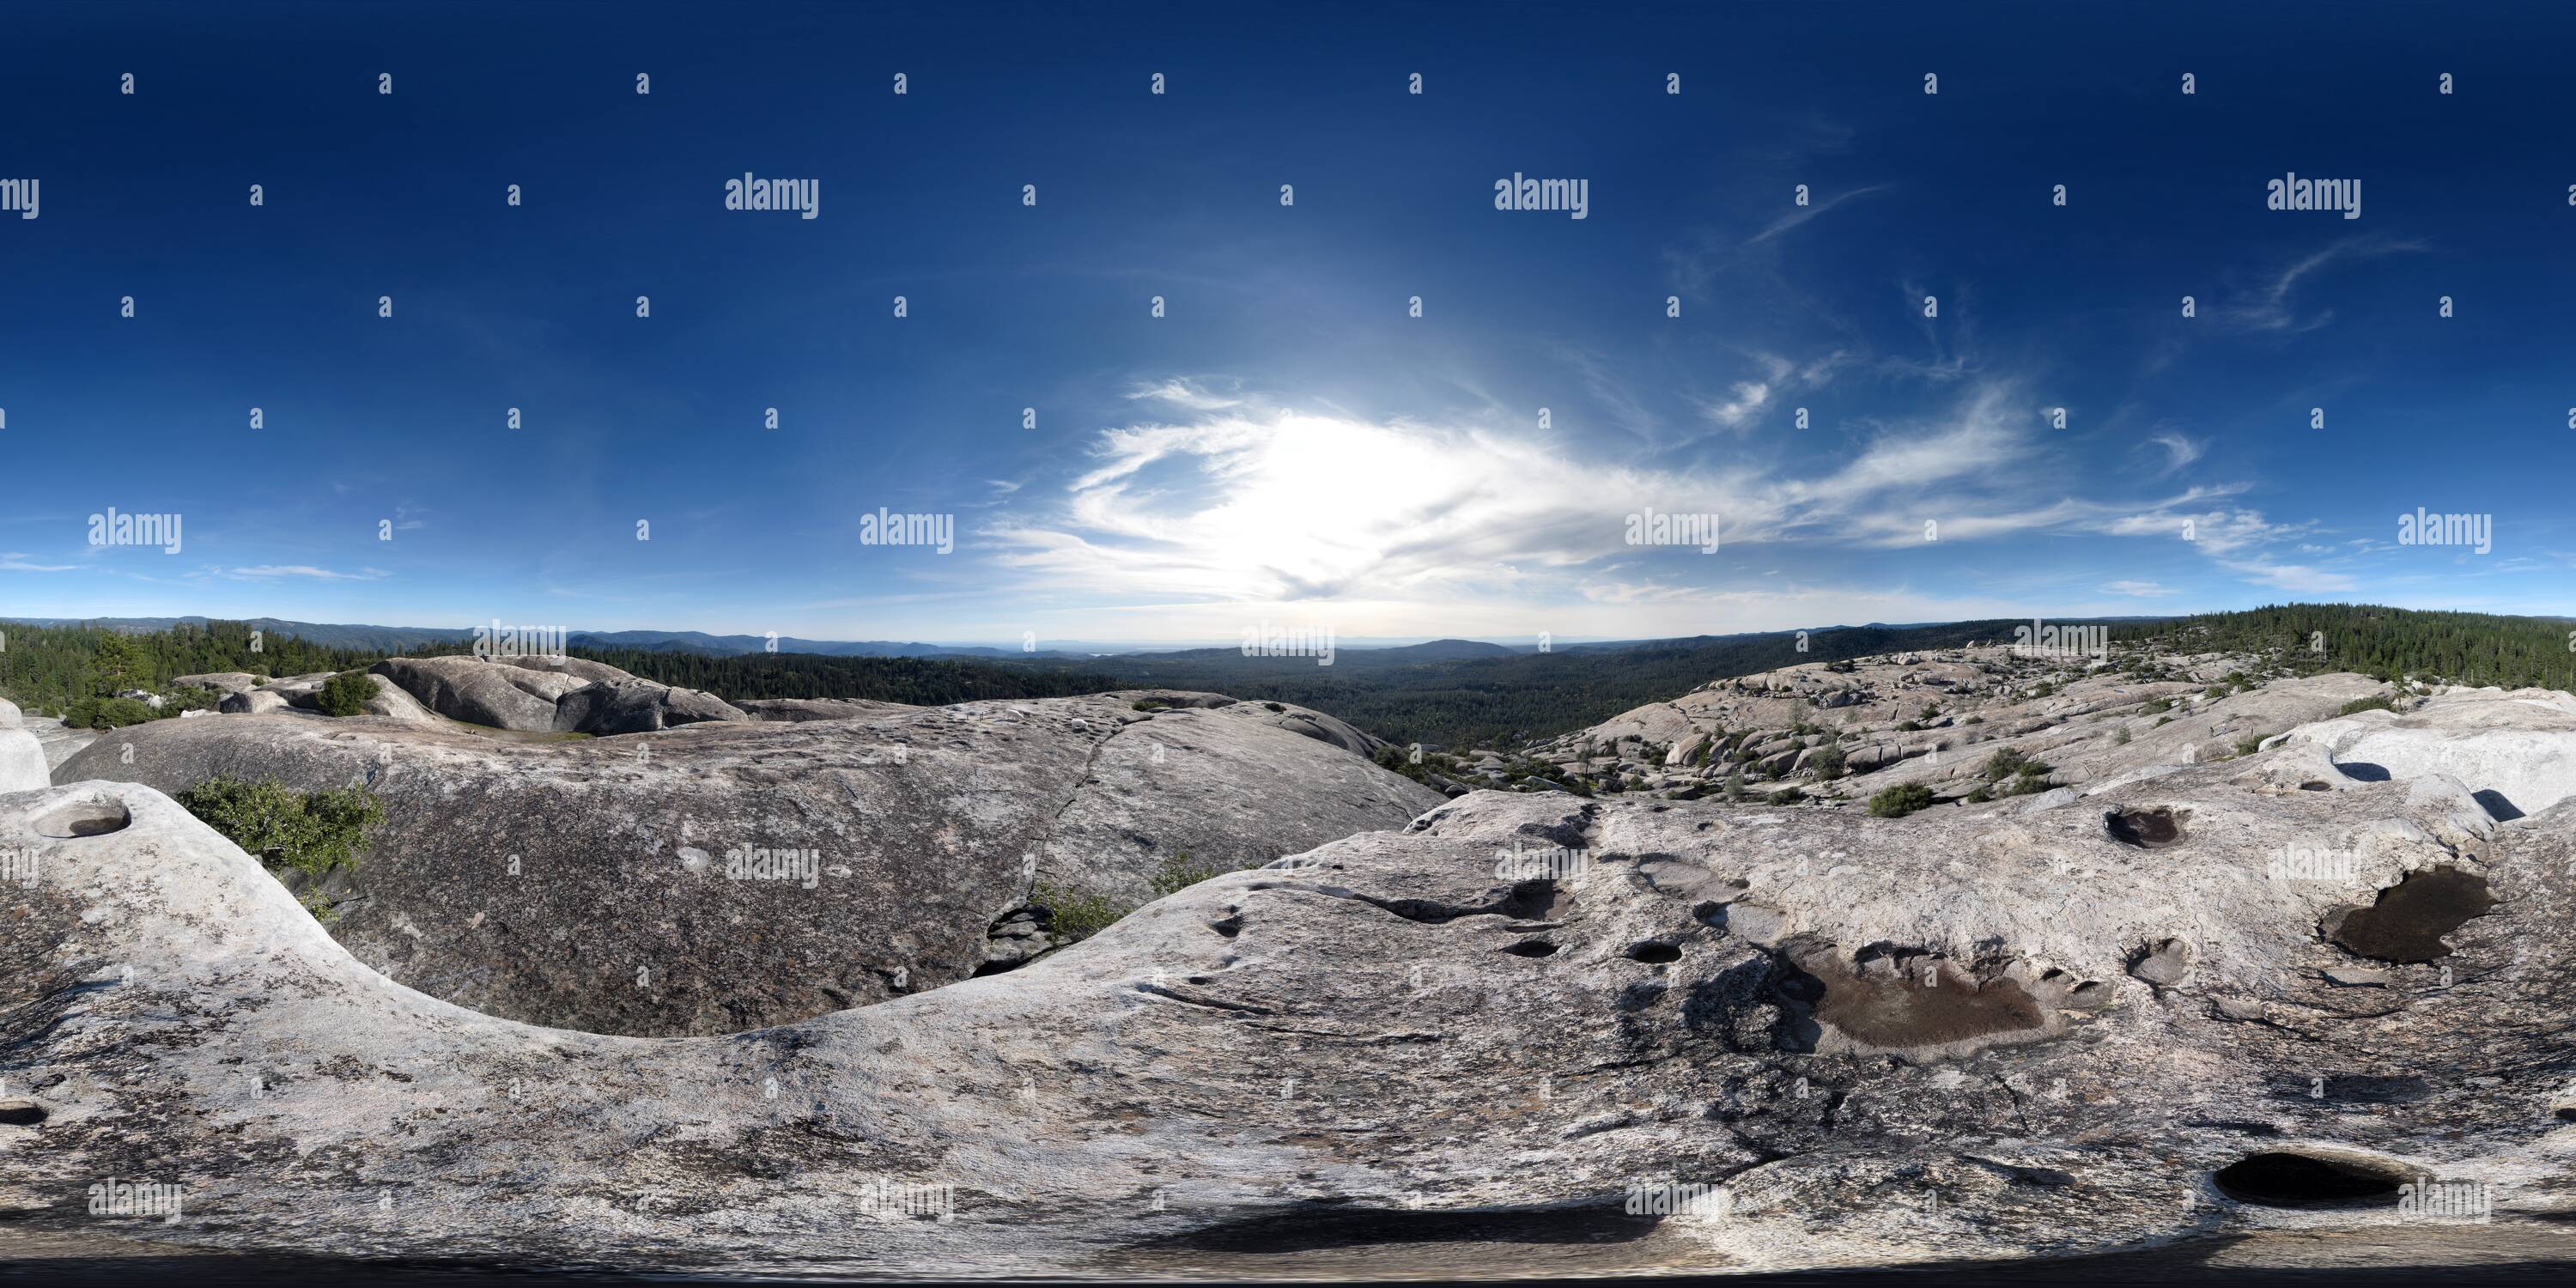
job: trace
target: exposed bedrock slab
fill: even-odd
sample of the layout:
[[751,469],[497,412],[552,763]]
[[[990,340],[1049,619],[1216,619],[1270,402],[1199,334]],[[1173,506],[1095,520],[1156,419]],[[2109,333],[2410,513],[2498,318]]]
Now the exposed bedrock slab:
[[275,778],[302,791],[364,783],[388,811],[352,870],[324,886],[337,905],[333,932],[369,964],[422,991],[502,1016],[570,1028],[629,1034],[724,1033],[797,1019],[965,979],[994,959],[987,932],[1028,900],[1035,882],[1141,904],[1155,875],[1185,850],[1196,863],[1257,864],[1359,831],[1400,826],[1441,797],[1321,741],[1213,711],[1135,712],[1126,701],[1085,698],[895,710],[874,718],[791,724],[712,722],[628,737],[556,742],[366,718],[333,720],[293,713],[154,723],[117,731],[54,776],[138,781],[174,793],[211,777]]
[[[632,1039],[540,1029],[463,1010],[383,979],[339,947],[255,864],[146,787],[90,782],[0,799],[0,846],[32,854],[41,876],[0,915],[0,1054],[32,1125],[0,1125],[0,1209],[20,1229],[92,1229],[85,1188],[105,1177],[181,1185],[185,1217],[119,1225],[135,1238],[257,1248],[724,1270],[1145,1275],[1180,1265],[1292,1271],[1353,1244],[1452,1241],[1506,1225],[1554,1269],[1757,1269],[2089,1253],[2190,1236],[2290,1228],[2377,1239],[2399,1220],[2378,1177],[2490,1184],[2498,1225],[2570,1207],[2565,1089],[2576,1074],[2575,804],[2527,822],[2461,829],[2461,787],[2355,782],[2324,793],[2283,786],[2275,752],[2176,771],[2054,810],[1930,812],[1907,818],[1489,792],[1154,902],[1088,942],[1013,972],[735,1037]],[[2322,918],[2440,865],[2477,873],[2497,903],[2449,932],[2439,965],[2368,962],[2327,939]],[[2163,808],[2189,816],[2175,842],[2148,850],[2113,837],[2104,814]],[[1082,748],[1060,715],[1024,717],[1017,735]],[[2192,967],[2153,984],[2130,969],[2181,944]],[[2367,965],[2381,987],[2338,987],[2323,971]],[[1823,971],[1875,982],[1839,1005]],[[1886,991],[1905,984],[1970,996],[1922,1003]],[[2283,869],[2277,856],[2314,851],[2350,859]],[[973,734],[964,717],[908,761]],[[745,729],[661,734],[736,745]],[[1802,1001],[1794,971],[1828,984]]]
[[2494,816],[2509,819],[2546,810],[2576,792],[2576,696],[2550,690],[2455,689],[2430,698],[2411,712],[2368,711],[2291,730],[2291,739],[2319,744],[2352,776],[2412,778],[2439,772],[2467,784]]

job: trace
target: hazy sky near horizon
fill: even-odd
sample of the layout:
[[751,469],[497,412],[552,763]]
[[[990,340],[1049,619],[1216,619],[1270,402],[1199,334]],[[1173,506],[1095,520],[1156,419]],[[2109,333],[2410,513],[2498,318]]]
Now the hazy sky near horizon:
[[[1223,640],[1264,622],[1372,636],[1646,637],[1880,621],[2168,613],[2318,598],[2523,613],[2568,613],[2576,521],[2565,498],[2576,412],[2566,310],[2576,305],[2576,81],[2558,67],[2576,12],[2407,5],[1241,5],[18,5],[0,13],[0,180],[37,180],[38,217],[0,209],[0,616],[202,615],[459,627],[484,621],[862,639]],[[813,180],[815,214],[725,208],[728,178]],[[2267,184],[2292,175],[2357,183],[2358,211],[2267,209]],[[1498,179],[1581,179],[1584,211],[1496,209]],[[109,511],[180,518],[180,547],[91,543]],[[1631,543],[1646,515],[1719,516],[1719,545]],[[942,517],[950,549],[868,541],[878,511]],[[2465,545],[2404,542],[2417,510],[2472,517]]]

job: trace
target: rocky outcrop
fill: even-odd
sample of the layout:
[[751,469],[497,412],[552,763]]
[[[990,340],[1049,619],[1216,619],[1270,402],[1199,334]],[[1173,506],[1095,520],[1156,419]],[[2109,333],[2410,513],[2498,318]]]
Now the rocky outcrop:
[[[2470,1194],[2492,1205],[2479,1246],[2526,1246],[2566,1220],[2567,1086],[2576,1077],[2576,806],[2499,824],[2444,774],[2366,782],[2332,772],[2319,747],[2282,747],[2223,763],[2172,767],[2050,808],[1935,810],[1894,821],[1855,812],[1480,792],[1362,836],[1163,898],[1075,948],[1010,973],[727,1039],[636,1040],[534,1028],[461,1009],[377,977],[240,853],[144,787],[88,783],[0,800],[0,847],[30,852],[44,875],[0,918],[0,1036],[13,1068],[0,1206],[34,1230],[92,1229],[81,1195],[102,1177],[181,1186],[186,1215],[119,1227],[138,1239],[369,1256],[918,1277],[944,1266],[1121,1278],[1438,1268],[1445,1276],[1839,1269],[1891,1260],[1965,1263],[2136,1249],[2171,1240],[2296,1230],[2305,1256],[2368,1264],[2413,1239],[2399,1184]],[[971,726],[1020,709],[1016,764],[1071,746],[1089,759],[1153,732],[1212,742],[1214,713],[1160,713],[1102,743],[1074,735],[1103,705],[994,704],[978,717],[915,727],[907,771],[991,747]],[[628,916],[780,930],[759,908],[683,913],[666,895],[686,869],[631,872]],[[644,741],[735,743],[873,724],[698,726]],[[527,880],[509,896],[541,937],[565,923],[545,884]],[[730,772],[850,779],[847,762],[791,770],[824,744]],[[2493,901],[2393,896],[2445,868]],[[945,797],[949,827],[983,828],[994,791]],[[569,969],[602,968],[593,944],[558,943]]]
[[305,791],[363,782],[388,811],[353,868],[322,892],[336,903],[335,933],[371,965],[423,991],[513,1019],[620,1034],[720,1033],[755,1028],[935,987],[1014,962],[1049,941],[991,932],[1031,905],[1035,887],[1132,906],[1151,898],[1153,880],[1175,862],[1246,866],[1410,819],[1442,797],[1324,743],[1214,709],[1142,713],[1108,697],[899,709],[875,718],[787,724],[715,721],[622,738],[570,740],[287,714],[137,725],[68,764],[58,778],[134,780],[174,793],[214,775],[276,779]]
[[54,717],[25,717],[21,727],[35,736],[43,748],[48,768],[57,768],[71,757],[97,740],[98,734],[96,730],[69,727],[62,719]]
[[471,657],[389,658],[371,667],[371,672],[403,688],[429,710],[448,718],[487,727],[523,731],[548,732],[556,729],[557,703],[564,695],[594,682],[568,673],[490,662]]
[[289,698],[284,694],[264,688],[226,694],[218,703],[218,712],[222,714],[266,714],[286,709],[290,705]]
[[783,723],[863,718],[915,709],[906,704],[864,700],[817,699],[752,699],[735,702],[735,706],[756,721]]
[[2551,690],[2451,689],[2404,713],[2371,709],[2295,731],[2292,738],[2324,746],[2347,773],[2414,777],[2439,772],[2465,782],[2500,819],[2542,812],[2576,792],[2576,696]]
[[491,659],[476,657],[391,658],[377,664],[372,672],[402,689],[432,713],[469,724],[523,732],[575,732],[603,736],[647,732],[705,721],[745,721],[751,717],[710,694],[648,682],[612,666],[570,657],[505,656]]
[[24,719],[20,708],[6,699],[0,699],[0,729],[12,729],[24,727]]
[[555,707],[554,728],[560,732],[580,732],[600,736],[640,733],[706,721],[746,721],[749,715],[706,693],[641,681],[619,683],[599,682],[565,693]]
[[262,681],[250,673],[228,672],[176,676],[171,681],[172,686],[198,687],[226,694],[242,693],[258,687]]

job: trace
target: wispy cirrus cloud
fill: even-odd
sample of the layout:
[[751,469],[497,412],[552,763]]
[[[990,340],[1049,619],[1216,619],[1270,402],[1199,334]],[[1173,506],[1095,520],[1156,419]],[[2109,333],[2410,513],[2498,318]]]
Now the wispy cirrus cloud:
[[386,569],[362,568],[353,572],[344,572],[308,565],[259,565],[243,567],[218,567],[208,570],[213,575],[230,579],[259,581],[286,578],[301,578],[330,581],[378,580],[391,575]]
[[28,562],[34,557],[24,552],[0,552],[0,570],[43,572],[63,572],[79,570],[79,565],[72,564],[54,565]]
[[2294,261],[2250,293],[2234,301],[2219,313],[2219,320],[2249,331],[2294,335],[2327,325],[2335,317],[2330,307],[2302,317],[2292,298],[2301,282],[2343,263],[2428,250],[2426,242],[2375,234],[2346,238]]

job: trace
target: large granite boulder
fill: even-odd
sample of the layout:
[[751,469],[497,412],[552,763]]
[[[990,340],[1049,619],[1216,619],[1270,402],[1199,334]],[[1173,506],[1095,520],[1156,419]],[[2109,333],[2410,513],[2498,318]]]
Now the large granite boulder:
[[24,719],[20,708],[5,698],[0,698],[0,729],[11,729],[23,727]]
[[747,721],[751,717],[710,694],[650,682],[611,666],[576,658],[534,655],[508,655],[486,659],[473,656],[387,659],[373,667],[374,673],[402,688],[430,712],[466,723],[521,732],[575,732],[598,735],[640,733],[705,721]]
[[218,712],[222,714],[266,714],[287,709],[290,705],[290,696],[273,690],[262,688],[226,694],[218,703]]
[[[131,1238],[245,1249],[743,1274],[950,1275],[965,1265],[1037,1278],[1630,1275],[2001,1261],[2156,1249],[2152,1266],[2191,1266],[2235,1247],[2360,1268],[2446,1249],[2477,1260],[2567,1252],[2569,1088],[2576,1064],[2576,805],[2499,825],[2454,781],[2319,780],[2320,750],[2286,747],[2026,810],[1941,808],[1906,817],[1491,792],[1158,900],[1085,943],[1016,971],[726,1039],[635,1040],[532,1027],[458,1008],[380,977],[330,938],[254,863],[146,787],[90,782],[0,800],[0,845],[32,852],[43,877],[0,925],[0,1041],[12,1065],[0,1205],[22,1230],[95,1231],[81,1196],[102,1177],[182,1187],[185,1219],[119,1224]],[[508,888],[519,922],[602,988],[636,964],[600,959],[545,866]],[[980,829],[1011,785],[958,778],[985,738],[953,712],[896,768],[957,779],[949,826]],[[631,918],[782,929],[749,907],[683,913],[668,864],[630,866]],[[1019,716],[1022,763],[1104,751],[1063,713]],[[865,729],[840,720],[811,726],[699,726],[645,740],[659,749]],[[817,742],[757,763],[865,791]],[[760,976],[731,972],[687,987],[757,989]],[[498,971],[490,943],[441,946]],[[458,818],[494,801],[468,781]],[[2452,1213],[2493,1216],[2453,1241]],[[528,782],[515,804],[560,804]]]
[[594,682],[565,672],[495,663],[472,657],[386,658],[370,670],[403,688],[429,710],[451,719],[493,728],[539,732],[554,731],[558,699]]
[[554,723],[555,730],[605,736],[648,732],[706,721],[748,721],[748,714],[706,693],[637,680],[622,682],[596,682],[564,694],[557,704]]
[[45,748],[34,733],[20,727],[0,727],[0,792],[29,790],[50,785],[51,779]]
[[1145,903],[1156,878],[1180,862],[1250,866],[1363,830],[1400,826],[1442,796],[1319,741],[1219,711],[1138,712],[1111,698],[1075,698],[902,709],[875,718],[789,724],[711,721],[631,737],[568,740],[295,715],[149,723],[74,758],[57,777],[132,780],[174,793],[210,777],[273,778],[305,791],[363,782],[388,811],[354,865],[324,891],[337,900],[334,932],[371,965],[421,990],[512,1019],[622,1034],[720,1033],[760,1027],[914,992],[1016,964],[1053,941],[1023,933],[1050,895]]

